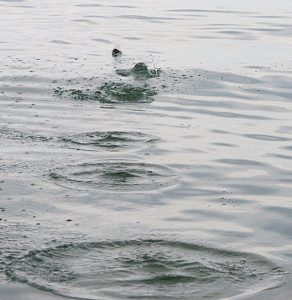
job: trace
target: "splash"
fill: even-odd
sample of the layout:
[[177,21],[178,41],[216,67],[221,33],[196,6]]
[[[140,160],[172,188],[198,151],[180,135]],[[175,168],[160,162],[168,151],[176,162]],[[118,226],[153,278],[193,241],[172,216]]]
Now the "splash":
[[95,90],[85,89],[86,90],[78,89],[64,89],[60,87],[55,88],[54,92],[56,96],[61,97],[67,97],[75,100],[86,101],[86,100],[99,101],[103,103],[148,103],[153,101],[153,96],[157,95],[157,91],[146,84],[140,86],[136,86],[128,83],[114,82],[106,82]]
[[133,68],[129,69],[117,69],[116,72],[119,75],[125,77],[132,76],[137,79],[145,79],[159,77],[161,70],[159,69],[150,69],[145,63],[141,62],[136,64],[135,65]]
[[95,92],[95,96],[102,102],[110,103],[137,102],[143,103],[144,102],[153,102],[153,96],[157,94],[157,92],[146,84],[140,87],[138,86],[134,86],[130,84],[122,83],[105,83]]

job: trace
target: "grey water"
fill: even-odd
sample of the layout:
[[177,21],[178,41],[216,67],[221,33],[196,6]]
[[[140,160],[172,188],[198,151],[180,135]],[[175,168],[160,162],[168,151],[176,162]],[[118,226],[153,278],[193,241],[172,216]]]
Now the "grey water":
[[[292,267],[292,60],[291,56],[292,4],[287,0],[206,1],[196,0],[127,1],[81,0],[68,1],[0,0],[0,276],[0,300],[123,299],[291,299]],[[112,48],[119,48],[123,55],[112,57]]]

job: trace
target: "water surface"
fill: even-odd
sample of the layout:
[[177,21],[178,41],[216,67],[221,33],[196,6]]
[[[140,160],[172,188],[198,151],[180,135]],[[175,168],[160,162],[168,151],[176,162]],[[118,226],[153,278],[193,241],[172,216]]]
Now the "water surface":
[[[1,55],[0,84],[0,295],[0,300],[57,300],[69,298],[92,299],[289,299],[292,267],[291,250],[292,141],[291,98],[292,94],[291,31],[292,4],[288,1],[214,1],[184,0],[178,3],[168,0],[158,1],[78,1],[39,2],[34,0],[2,1],[0,9],[0,50]],[[111,52],[115,46],[124,51],[122,56],[113,59]]]

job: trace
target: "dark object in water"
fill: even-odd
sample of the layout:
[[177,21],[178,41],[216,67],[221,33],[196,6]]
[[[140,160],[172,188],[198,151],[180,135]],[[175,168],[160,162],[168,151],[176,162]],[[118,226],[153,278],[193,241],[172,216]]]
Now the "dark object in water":
[[146,64],[142,62],[136,64],[135,65],[132,69],[131,71],[134,73],[140,74],[138,73],[144,74],[149,72],[149,70]]
[[132,76],[138,79],[145,79],[150,78],[159,77],[161,70],[159,69],[149,69],[147,65],[145,63],[141,62],[137,63],[136,63],[133,68],[129,69],[117,69],[116,72],[119,75],[125,77]]
[[122,51],[116,48],[115,47],[112,51],[112,55],[113,57],[117,57],[122,55]]

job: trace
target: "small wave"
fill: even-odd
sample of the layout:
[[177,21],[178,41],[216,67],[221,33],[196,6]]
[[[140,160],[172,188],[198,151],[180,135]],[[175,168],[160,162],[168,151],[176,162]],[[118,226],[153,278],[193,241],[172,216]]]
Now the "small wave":
[[67,45],[72,43],[62,40],[53,40],[49,42],[57,44],[62,44]]
[[253,139],[265,141],[278,142],[285,141],[289,141],[290,139],[280,136],[276,136],[260,134],[245,134],[244,136],[248,138]]

